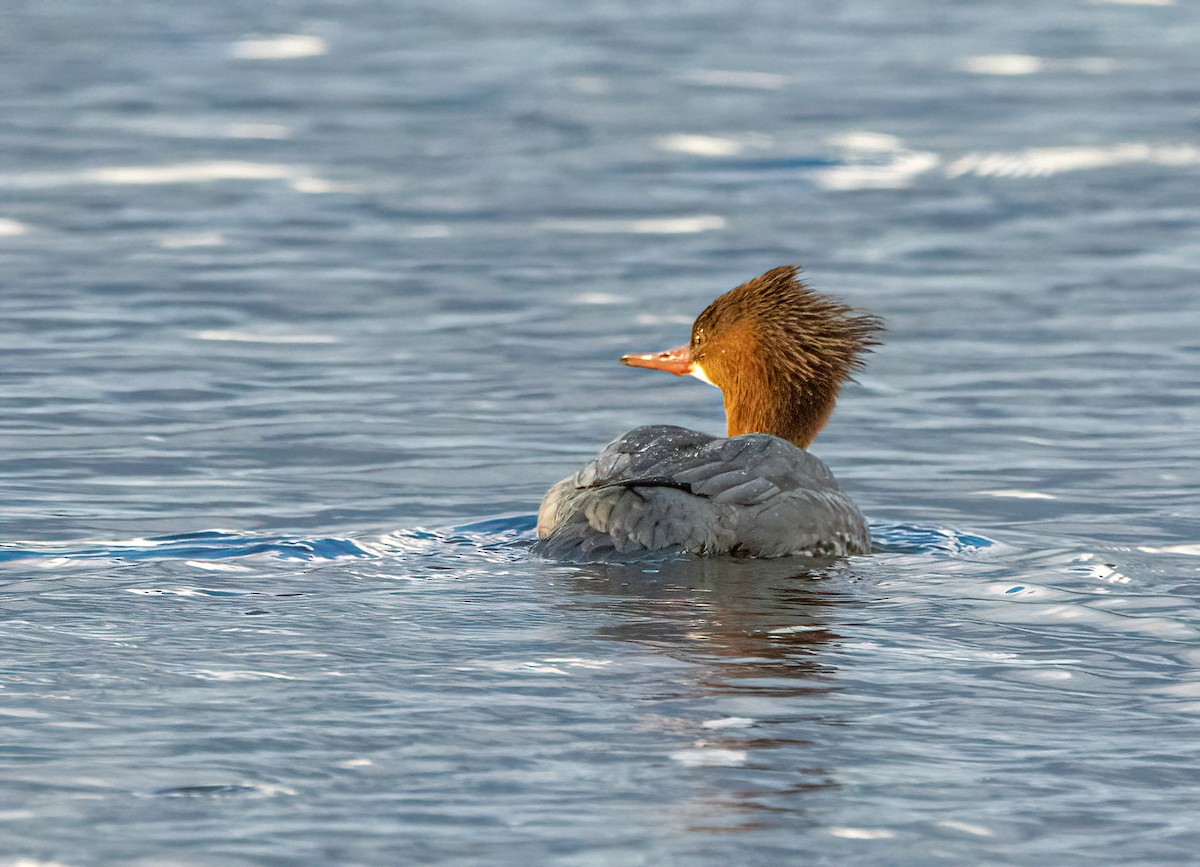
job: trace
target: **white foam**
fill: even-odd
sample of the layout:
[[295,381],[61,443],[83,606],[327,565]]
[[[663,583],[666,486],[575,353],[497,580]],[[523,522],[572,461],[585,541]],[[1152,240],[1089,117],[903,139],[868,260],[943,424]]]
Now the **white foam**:
[[60,179],[59,183],[70,183],[76,180],[87,182],[116,185],[157,185],[213,182],[235,180],[261,181],[268,180],[287,180],[296,191],[306,193],[327,193],[345,190],[350,188],[312,175],[303,167],[235,161],[210,161],[160,165],[107,167],[86,171],[73,178]]
[[580,657],[549,657],[542,660],[546,663],[562,664],[572,667],[578,667],[588,669],[599,669],[612,664],[612,660],[582,658]]
[[337,191],[352,190],[351,186],[331,182],[313,175],[305,167],[244,161],[226,160],[222,161],[203,161],[169,164],[102,167],[78,172],[23,173],[0,176],[0,188],[15,189],[41,189],[72,186],[82,183],[117,185],[155,185],[201,183],[236,180],[255,181],[281,180],[289,182],[296,191],[311,193],[324,193]]
[[4,218],[0,218],[0,237],[11,237],[26,234],[29,230],[29,226],[14,219]]
[[631,231],[636,234],[687,234],[721,230],[727,226],[724,218],[713,215],[698,215],[700,216],[659,219],[646,219],[633,221]]
[[198,340],[268,344],[331,344],[338,343],[339,339],[333,335],[311,334],[266,334],[235,330],[203,330],[190,335]]
[[107,119],[105,125],[114,128],[147,136],[181,138],[209,138],[225,135],[229,124],[219,123],[212,119],[166,114],[157,114],[152,117],[121,117]]
[[688,217],[622,220],[610,219],[565,218],[542,220],[537,224],[539,228],[554,231],[584,234],[689,234],[724,229],[727,223],[722,217],[711,215],[698,215]]
[[713,136],[686,134],[675,134],[661,137],[655,140],[656,147],[663,151],[713,157],[733,156],[743,152],[745,145],[733,139]]
[[230,55],[239,59],[268,60],[279,60],[303,58],[323,55],[328,52],[328,45],[324,40],[316,36],[297,34],[287,34],[266,38],[241,40],[230,46]]
[[853,131],[828,138],[827,143],[844,151],[844,164],[819,170],[814,174],[817,185],[829,190],[900,189],[910,187],[917,176],[937,166],[941,159],[934,153],[907,149],[901,139],[891,135],[869,131]]
[[1035,148],[1014,152],[972,153],[953,161],[946,168],[946,175],[951,178],[969,174],[982,176],[1015,178],[1048,176],[1073,171],[1100,169],[1123,165],[1144,164],[1178,167],[1200,165],[1200,147],[1191,144],[1157,145],[1128,143],[1108,146],[1071,146]]
[[126,592],[138,595],[151,596],[201,597],[207,595],[194,588],[126,588]]
[[1089,569],[1089,577],[1112,584],[1128,584],[1132,582],[1131,578],[1112,567],[1101,563],[1095,563]]
[[189,566],[204,571],[229,573],[254,571],[249,567],[232,563],[228,563],[209,560],[189,560],[184,562]]
[[824,189],[838,191],[873,189],[902,189],[911,187],[916,177],[936,167],[941,162],[937,155],[927,152],[904,151],[892,154],[889,162],[882,164],[850,164],[819,170],[815,176],[816,183]]
[[827,144],[853,151],[870,152],[904,151],[905,147],[902,139],[892,135],[868,131],[854,131],[833,136],[827,138]]
[[267,671],[245,670],[221,670],[199,669],[192,672],[193,676],[206,680],[237,682],[265,680],[284,680],[291,681],[297,679],[292,676]]
[[524,672],[542,675],[554,675],[569,676],[569,672],[563,668],[534,661],[530,662],[501,664],[490,666],[499,671],[518,672]]
[[1200,556],[1200,543],[1188,543],[1168,546],[1140,546],[1137,550],[1147,553],[1161,553],[1178,554],[1192,556]]
[[894,832],[884,829],[845,827],[830,827],[828,832],[833,836],[847,839],[868,840],[875,840],[890,839],[896,836]]
[[1040,492],[1020,490],[1018,489],[1004,489],[1000,490],[990,490],[980,491],[979,494],[1001,498],[1010,498],[1030,500],[1056,500],[1056,496]]
[[969,823],[952,820],[945,820],[937,823],[939,826],[959,831],[976,836],[983,837],[991,837],[996,835],[993,831],[983,826]]
[[550,657],[540,660],[519,661],[501,660],[480,660],[476,664],[455,669],[461,671],[469,671],[481,668],[510,673],[528,673],[540,675],[553,675],[570,676],[569,668],[597,669],[611,664],[611,660],[600,660],[575,657]]
[[967,58],[961,62],[961,68],[970,73],[1003,76],[1014,76],[1029,75],[1043,70],[1046,65],[1044,60],[1035,56],[1020,54],[999,54],[995,55],[982,55]]
[[97,183],[119,185],[149,185],[208,182],[222,180],[266,180],[291,179],[297,176],[297,170],[292,166],[241,161],[208,161],[186,163],[98,168],[83,172],[81,176],[83,180]]
[[747,751],[710,747],[681,750],[669,754],[672,760],[688,766],[696,767],[707,766],[735,766],[744,764],[747,758]]
[[291,185],[298,192],[316,194],[324,194],[349,190],[348,186],[336,184],[328,180],[308,175],[292,178]]

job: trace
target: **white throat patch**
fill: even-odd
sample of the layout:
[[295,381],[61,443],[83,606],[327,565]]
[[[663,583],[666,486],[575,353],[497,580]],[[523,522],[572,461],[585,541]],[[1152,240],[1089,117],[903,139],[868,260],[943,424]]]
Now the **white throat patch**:
[[702,367],[699,363],[693,362],[690,367],[689,374],[694,377],[705,383],[716,387],[715,385],[707,375]]

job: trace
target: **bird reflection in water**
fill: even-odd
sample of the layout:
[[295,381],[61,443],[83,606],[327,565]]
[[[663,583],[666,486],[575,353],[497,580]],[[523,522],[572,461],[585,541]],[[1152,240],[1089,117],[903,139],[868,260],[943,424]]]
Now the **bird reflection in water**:
[[805,810],[805,796],[837,785],[831,773],[815,756],[827,753],[827,741],[842,734],[824,699],[838,689],[828,651],[837,640],[838,607],[862,602],[852,590],[855,576],[850,560],[683,558],[648,564],[597,563],[579,567],[570,584],[579,595],[573,604],[601,605],[613,622],[596,630],[604,638],[653,648],[694,667],[692,675],[665,680],[650,698],[655,711],[639,716],[644,727],[678,737],[685,747],[670,757],[695,768],[700,789],[676,806],[684,811],[681,822],[693,830],[736,832],[774,825],[781,813],[791,826]]

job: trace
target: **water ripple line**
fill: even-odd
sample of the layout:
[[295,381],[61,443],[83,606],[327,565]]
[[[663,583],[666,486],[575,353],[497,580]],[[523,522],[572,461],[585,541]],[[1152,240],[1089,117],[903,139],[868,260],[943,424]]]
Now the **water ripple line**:
[[[64,543],[26,542],[0,543],[0,564],[39,560],[44,565],[75,561],[112,560],[130,562],[164,560],[221,561],[265,555],[276,559],[320,561],[341,559],[410,556],[443,556],[455,552],[504,559],[521,556],[534,538],[536,516],[530,514],[483,519],[442,528],[402,528],[370,540],[335,537],[300,538],[280,535],[257,535],[235,531],[209,530],[125,540],[86,540]],[[873,524],[872,529],[876,553],[896,553],[958,558],[967,557],[998,544],[983,536],[946,528],[906,524]]]
[[62,544],[32,543],[0,543],[0,563],[43,559],[140,561],[168,559],[207,560],[229,559],[259,555],[273,555],[279,559],[330,560],[348,557],[367,557],[369,553],[351,540],[342,538],[303,539],[280,536],[255,536],[237,532],[212,530],[119,541],[85,541]]

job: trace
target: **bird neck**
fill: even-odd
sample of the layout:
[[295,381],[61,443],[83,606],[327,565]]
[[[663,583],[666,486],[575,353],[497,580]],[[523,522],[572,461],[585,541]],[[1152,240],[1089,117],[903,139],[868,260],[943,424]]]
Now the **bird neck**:
[[789,441],[803,449],[808,447],[828,421],[836,404],[840,383],[783,375],[755,366],[722,387],[727,420],[727,435],[731,437],[749,433],[766,433]]

